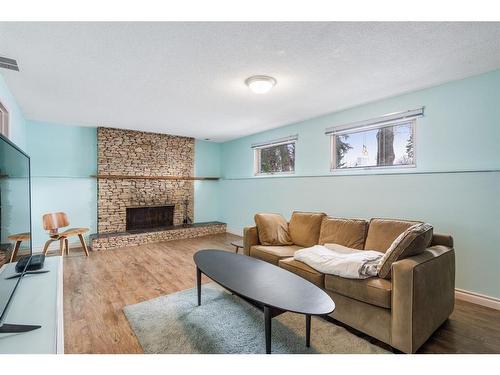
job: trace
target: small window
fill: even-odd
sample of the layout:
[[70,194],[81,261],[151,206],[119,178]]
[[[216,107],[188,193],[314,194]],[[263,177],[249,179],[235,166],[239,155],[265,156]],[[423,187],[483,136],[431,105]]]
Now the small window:
[[286,140],[288,141],[276,142],[270,142],[264,145],[254,146],[254,153],[255,175],[289,174],[293,174],[295,170],[295,159],[296,139]]
[[338,132],[331,135],[332,153],[332,170],[359,168],[413,167],[416,165],[415,154],[415,129],[416,119],[388,123],[374,128],[354,129]]
[[8,138],[9,136],[9,118],[7,110],[2,104],[0,101],[0,134],[1,134]]

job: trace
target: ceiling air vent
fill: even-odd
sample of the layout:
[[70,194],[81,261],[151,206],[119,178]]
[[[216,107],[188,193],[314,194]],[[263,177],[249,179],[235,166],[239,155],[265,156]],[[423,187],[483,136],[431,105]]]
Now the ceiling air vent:
[[19,71],[19,68],[16,60],[0,56],[0,68],[3,68],[12,70]]

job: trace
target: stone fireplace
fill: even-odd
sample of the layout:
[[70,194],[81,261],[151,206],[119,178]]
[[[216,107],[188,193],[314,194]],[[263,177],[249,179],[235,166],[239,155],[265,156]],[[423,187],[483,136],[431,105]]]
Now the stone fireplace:
[[92,236],[92,248],[98,249],[135,245],[143,243],[182,238],[189,238],[207,234],[226,232],[225,224],[216,222],[204,223],[194,223],[191,228],[182,225],[185,217],[194,218],[194,183],[192,179],[194,172],[194,139],[163,134],[99,127],[97,131],[98,171],[98,233]]
[[[194,139],[169,135],[100,127],[97,132],[98,148],[98,175],[123,176],[124,178],[98,179],[98,233],[104,233],[123,232],[127,230],[127,207],[161,206],[167,202],[174,206],[173,225],[181,225],[185,214],[193,219],[194,195],[194,182],[187,180],[167,180],[159,178],[167,176],[193,176],[194,170]],[[136,177],[144,175],[145,179],[128,179],[125,177]],[[186,200],[188,202],[186,214],[185,204]]]

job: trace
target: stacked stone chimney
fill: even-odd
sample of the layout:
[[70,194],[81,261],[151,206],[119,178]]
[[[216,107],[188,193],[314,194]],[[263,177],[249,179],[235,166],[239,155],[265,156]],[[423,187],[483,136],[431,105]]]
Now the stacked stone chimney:
[[[169,135],[110,128],[100,127],[97,131],[98,153],[98,175],[133,176],[193,176],[194,170],[194,138],[189,138]],[[184,202],[188,200],[188,216],[193,219],[194,193],[194,181],[184,180],[137,179],[109,179],[99,178],[98,183],[98,233],[124,232],[126,228],[126,207],[170,204],[174,204],[174,225],[182,224],[185,209]]]

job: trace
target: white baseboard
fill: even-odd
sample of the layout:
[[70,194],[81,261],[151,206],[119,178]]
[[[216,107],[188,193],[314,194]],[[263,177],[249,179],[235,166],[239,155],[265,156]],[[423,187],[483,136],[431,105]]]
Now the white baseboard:
[[498,298],[488,296],[481,294],[460,289],[455,289],[455,298],[461,300],[469,302],[498,310],[500,310],[500,299]]

